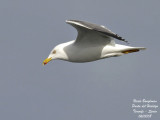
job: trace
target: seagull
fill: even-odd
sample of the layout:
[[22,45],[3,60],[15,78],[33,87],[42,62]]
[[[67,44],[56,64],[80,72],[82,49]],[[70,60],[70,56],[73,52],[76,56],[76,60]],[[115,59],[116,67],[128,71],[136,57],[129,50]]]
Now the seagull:
[[67,23],[73,26],[77,30],[78,34],[76,40],[73,40],[68,42],[62,43],[53,48],[48,57],[43,61],[43,65],[45,65],[52,60],[57,60],[55,59],[63,60],[71,62],[80,63],[89,62],[98,60],[111,57],[115,57],[130,53],[137,52],[145,49],[147,48],[141,47],[134,47],[118,44],[116,44],[114,39],[115,39],[128,43],[128,41],[127,41],[107,28],[106,27],[101,25],[97,25],[92,23],[87,22],[78,20],[66,20],[66,24]]

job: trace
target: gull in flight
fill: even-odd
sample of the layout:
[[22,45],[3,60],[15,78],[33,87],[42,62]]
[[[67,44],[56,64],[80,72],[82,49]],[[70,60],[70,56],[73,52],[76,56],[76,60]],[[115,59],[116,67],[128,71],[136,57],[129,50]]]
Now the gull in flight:
[[114,38],[121,41],[127,42],[127,41],[107,28],[101,25],[98,25],[91,23],[83,21],[75,20],[68,20],[65,22],[73,26],[77,30],[78,34],[76,40],[71,41],[57,45],[50,53],[48,57],[43,61],[43,65],[47,64],[49,61],[57,59],[63,60],[71,62],[75,62],[80,63],[85,62],[89,62],[97,60],[111,57],[115,57],[130,53],[137,52],[146,48],[142,47],[133,47],[124,45],[116,44]]

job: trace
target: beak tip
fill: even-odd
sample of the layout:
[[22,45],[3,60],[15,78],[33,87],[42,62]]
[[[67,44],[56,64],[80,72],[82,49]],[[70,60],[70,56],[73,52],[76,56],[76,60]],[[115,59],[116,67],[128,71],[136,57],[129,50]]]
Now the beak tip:
[[52,58],[46,58],[43,62],[42,64],[43,66],[47,64],[48,62],[52,60]]
[[43,61],[42,65],[44,66],[48,63],[44,63]]

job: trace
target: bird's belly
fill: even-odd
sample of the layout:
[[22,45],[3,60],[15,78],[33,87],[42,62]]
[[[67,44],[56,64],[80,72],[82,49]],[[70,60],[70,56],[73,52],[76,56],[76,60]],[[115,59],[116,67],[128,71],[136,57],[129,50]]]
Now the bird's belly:
[[69,54],[68,55],[69,61],[72,62],[88,62],[97,60],[101,58],[101,55],[102,49],[98,48],[94,49],[96,48],[82,48],[84,49],[80,48],[82,49],[73,49],[71,53]]

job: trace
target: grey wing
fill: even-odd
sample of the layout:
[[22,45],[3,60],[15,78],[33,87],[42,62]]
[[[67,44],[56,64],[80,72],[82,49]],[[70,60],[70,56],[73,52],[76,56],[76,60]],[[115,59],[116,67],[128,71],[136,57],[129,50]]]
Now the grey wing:
[[91,42],[96,44],[100,43],[102,44],[113,43],[113,38],[115,38],[122,41],[127,42],[127,41],[118,35],[114,33],[110,30],[106,28],[103,26],[101,26],[94,24],[82,21],[76,20],[69,20],[65,21],[69,24],[70,24],[77,29],[78,33],[78,35],[76,40],[77,44],[79,42],[85,41],[83,42]]

